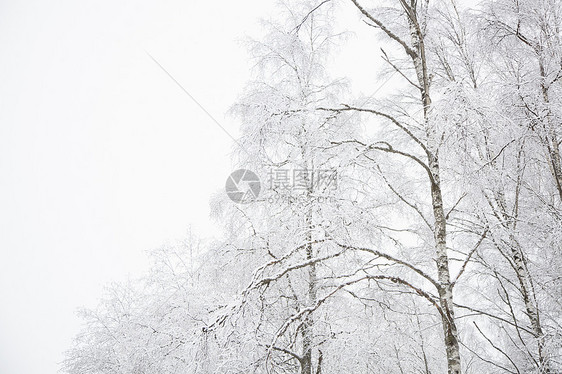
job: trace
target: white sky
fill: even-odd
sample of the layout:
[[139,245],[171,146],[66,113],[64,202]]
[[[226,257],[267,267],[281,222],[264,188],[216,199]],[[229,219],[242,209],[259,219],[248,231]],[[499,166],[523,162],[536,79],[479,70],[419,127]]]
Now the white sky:
[[[74,314],[78,306],[94,306],[106,283],[138,276],[147,265],[145,251],[183,234],[190,225],[206,235],[214,230],[208,220],[209,195],[222,188],[232,166],[229,155],[233,143],[145,54],[148,50],[175,78],[235,136],[238,125],[224,115],[248,78],[249,63],[244,48],[236,41],[258,30],[257,19],[270,11],[273,0],[108,1],[27,1],[0,2],[0,374],[54,374],[81,322]],[[372,57],[358,59],[349,54],[341,54],[342,61],[361,65],[363,69],[352,68],[348,73],[369,71],[380,62],[378,47],[373,44]],[[360,81],[367,87],[377,88],[375,75]]]
[[136,276],[146,265],[145,251],[158,246],[168,238],[182,236],[189,224],[206,233],[210,231],[208,220],[209,195],[222,187],[231,168],[229,155],[233,142],[146,56],[145,49],[159,60],[231,133],[236,134],[237,125],[223,115],[248,77],[248,63],[244,49],[236,41],[252,30],[270,2],[262,0],[224,1],[67,1],[0,1],[0,374],[54,374],[80,323],[74,314],[78,305],[94,306],[104,284]]

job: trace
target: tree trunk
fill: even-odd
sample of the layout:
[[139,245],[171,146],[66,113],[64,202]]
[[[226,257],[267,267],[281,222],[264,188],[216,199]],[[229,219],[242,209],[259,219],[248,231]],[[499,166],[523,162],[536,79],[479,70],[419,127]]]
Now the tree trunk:
[[[313,363],[312,359],[313,339],[313,331],[314,319],[312,313],[309,313],[303,323],[302,327],[303,353],[301,363],[301,374],[313,374]],[[316,285],[317,281],[316,265],[314,263],[307,267],[308,273],[308,277],[307,302],[308,306],[312,306],[316,304],[317,298],[317,289]],[[313,217],[311,204],[308,208],[306,219],[306,226],[307,230],[306,239],[308,243],[312,243]],[[306,257],[308,261],[314,258],[314,249],[312,244],[309,244],[306,248]],[[311,196],[312,192],[312,180],[308,181],[308,171],[305,172],[308,188],[308,195]]]
[[449,262],[447,250],[447,233],[441,186],[437,144],[438,140],[435,124],[430,121],[430,111],[432,102],[430,95],[430,84],[424,40],[424,36],[418,18],[416,3],[412,2],[411,7],[406,7],[407,16],[409,21],[412,46],[416,52],[412,58],[419,84],[424,116],[424,121],[428,147],[428,165],[431,175],[431,194],[434,219],[434,236],[439,287],[438,291],[440,304],[442,311],[441,315],[449,374],[461,374],[461,362],[457,328],[454,315],[453,286],[450,279]]
[[528,317],[537,342],[539,361],[541,372],[547,374],[551,373],[544,351],[544,335],[541,326],[539,312],[536,304],[536,300],[534,294],[534,289],[530,275],[527,267],[525,258],[521,249],[517,243],[514,243],[511,248],[512,252],[512,259],[515,265],[515,269],[520,286],[520,290],[525,306],[526,313]]
[[[509,256],[513,262],[512,266],[514,270],[519,283],[519,292],[523,300],[525,311],[530,323],[537,345],[537,351],[541,373],[547,374],[551,374],[547,358],[544,351],[544,336],[541,325],[539,309],[535,297],[533,281],[528,269],[527,262],[522,248],[514,234],[510,232],[509,239],[509,247],[510,251]],[[509,222],[511,217],[508,213],[506,200],[503,191],[495,194],[495,198],[498,210],[496,214],[503,218],[504,222]],[[508,231],[515,231],[515,226],[503,223],[504,228]]]
[[549,107],[550,105],[549,88],[546,83],[547,79],[543,61],[540,55],[539,58],[539,69],[541,77],[541,89],[544,102],[548,108],[546,117],[544,122],[546,133],[543,140],[546,146],[549,160],[550,169],[553,176],[560,200],[562,203],[562,161],[559,148],[558,138],[555,129],[556,125],[552,123],[552,115]]
[[461,363],[457,329],[454,315],[453,292],[453,285],[450,279],[449,263],[447,251],[446,236],[446,221],[440,184],[438,158],[432,157],[429,161],[430,169],[433,175],[434,181],[431,188],[433,210],[435,222],[434,232],[436,248],[436,260],[439,284],[440,286],[438,290],[440,305],[442,309],[442,325],[444,333],[444,340],[446,349],[449,374],[461,374]]

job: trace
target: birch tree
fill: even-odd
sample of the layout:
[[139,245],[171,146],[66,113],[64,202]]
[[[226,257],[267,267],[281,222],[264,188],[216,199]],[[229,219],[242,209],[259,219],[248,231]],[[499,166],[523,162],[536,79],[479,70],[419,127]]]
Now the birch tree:
[[[433,110],[431,90],[432,68],[427,49],[428,29],[431,25],[429,1],[400,1],[383,8],[370,9],[357,1],[351,0],[367,24],[377,29],[400,48],[409,66],[405,68],[400,67],[384,53],[386,60],[405,80],[412,90],[412,96],[417,95],[417,105],[407,105],[400,108],[412,122],[416,123],[416,128],[391,113],[384,112],[377,108],[356,107],[347,105],[342,108],[326,109],[334,112],[357,111],[372,114],[390,122],[404,134],[408,143],[414,147],[407,151],[399,150],[385,140],[371,145],[365,145],[365,149],[383,152],[407,158],[418,166],[426,179],[428,196],[431,206],[432,219],[421,216],[433,232],[433,243],[437,280],[418,269],[413,269],[432,283],[438,294],[438,305],[436,305],[441,317],[449,374],[461,374],[461,362],[459,340],[453,297],[454,280],[451,275],[449,260],[447,236],[447,221],[444,204],[439,154],[443,134],[435,120],[437,118]],[[391,15],[396,20],[394,28],[384,19],[389,19]],[[415,204],[403,201],[414,209],[418,210]],[[421,112],[420,116],[415,116],[418,108]]]
[[[87,326],[64,362],[68,373],[299,373],[303,374],[352,373],[557,373],[561,367],[561,227],[559,92],[560,79],[559,4],[554,0],[484,2],[478,10],[468,11],[466,2],[415,0],[293,0],[280,2],[274,17],[264,23],[264,35],[247,43],[256,69],[231,112],[243,123],[234,158],[235,167],[252,170],[261,178],[262,194],[249,204],[236,204],[221,191],[212,199],[212,213],[224,229],[219,238],[198,248],[195,239],[153,253],[154,264],[148,276],[128,286],[115,286],[96,311],[85,312]],[[346,79],[332,77],[329,67],[349,35],[346,25],[337,24],[343,11],[353,9],[358,24],[379,36],[380,49],[365,43],[362,58],[379,58],[371,73],[390,75],[392,86],[366,97],[353,92]],[[319,173],[324,173],[337,186],[319,183]]]

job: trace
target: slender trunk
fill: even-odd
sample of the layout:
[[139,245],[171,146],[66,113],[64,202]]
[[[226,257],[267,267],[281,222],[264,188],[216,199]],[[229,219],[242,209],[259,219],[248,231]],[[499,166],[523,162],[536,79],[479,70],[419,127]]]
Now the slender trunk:
[[417,54],[412,58],[419,84],[423,109],[425,127],[428,145],[428,164],[431,174],[431,194],[434,219],[434,233],[436,258],[439,286],[438,292],[440,305],[442,310],[442,322],[449,374],[461,374],[461,362],[457,328],[454,314],[453,291],[453,285],[450,278],[449,263],[447,248],[447,240],[446,219],[444,211],[440,177],[438,153],[438,138],[435,126],[430,120],[431,99],[430,92],[430,84],[423,33],[419,22],[415,2],[412,7],[406,10],[409,21],[412,45]]
[[[520,286],[520,291],[525,307],[526,312],[537,342],[537,348],[540,368],[543,373],[547,374],[551,373],[544,349],[544,335],[542,329],[531,276],[530,276],[523,251],[516,239],[512,237],[511,256],[515,266],[515,270]],[[560,201],[562,202],[562,160],[560,154],[558,140],[553,121],[552,114],[549,108],[550,104],[549,89],[547,85],[547,79],[543,61],[539,53],[538,59],[539,61],[539,70],[541,78],[541,89],[543,101],[547,108],[543,124],[545,132],[544,137],[541,136],[546,147],[550,169]],[[507,212],[502,212],[505,216]]]
[[553,175],[555,181],[555,185],[557,189],[560,201],[562,202],[562,164],[560,152],[558,144],[558,139],[556,133],[551,128],[550,130],[549,139],[547,139],[547,148],[549,155],[550,159],[551,171]]
[[424,370],[423,374],[431,374],[430,370],[429,369],[429,364],[425,348],[424,339],[422,331],[422,327],[420,321],[419,314],[416,313],[416,320],[418,328],[418,332],[420,337],[420,345],[422,356],[424,366]]
[[[530,323],[537,345],[538,362],[542,373],[547,374],[551,373],[546,355],[544,346],[545,342],[540,320],[540,315],[534,291],[533,281],[528,269],[527,262],[522,248],[517,239],[513,234],[515,227],[517,221],[511,225],[507,223],[511,218],[507,210],[507,203],[503,191],[499,191],[495,195],[498,210],[497,215],[503,217],[504,223],[503,225],[506,230],[510,231],[509,240],[510,251],[509,255],[513,263],[513,268],[519,283],[519,292],[523,300],[525,311]],[[517,220],[517,216],[513,217]]]
[[439,284],[440,286],[438,290],[440,305],[442,309],[442,325],[444,333],[444,340],[446,349],[449,374],[461,374],[461,362],[457,328],[455,320],[453,298],[453,285],[450,280],[449,261],[447,252],[446,233],[446,220],[444,212],[442,195],[439,177],[439,167],[437,158],[430,158],[429,164],[433,175],[434,181],[431,187],[433,210],[435,221],[434,235],[436,246],[436,260]]
[[[312,314],[308,314],[302,325],[303,353],[301,363],[301,374],[313,374],[313,363],[312,359],[313,341],[313,331],[314,319]],[[308,268],[308,276],[307,303],[309,307],[316,304],[317,297],[316,282],[317,284],[316,264],[311,264]],[[312,243],[313,218],[312,213],[312,207],[309,205],[306,218],[306,226],[307,230],[306,239],[308,243]],[[308,261],[314,258],[314,248],[312,244],[309,244],[306,248],[306,257]],[[309,188],[308,192],[310,197],[312,191],[311,181],[308,181],[308,172],[305,172],[306,177]],[[321,359],[319,357],[319,365]]]
[[546,82],[546,74],[544,64],[539,55],[539,69],[541,77],[541,88],[543,100],[547,107],[547,112],[544,125],[546,134],[543,140],[546,146],[548,154],[550,168],[561,203],[562,201],[562,162],[558,140],[558,138],[555,130],[555,126],[552,122],[552,114],[549,108],[550,102],[549,93],[549,89]]
[[514,242],[511,249],[512,259],[515,265],[515,270],[520,286],[520,292],[525,305],[526,314],[528,317],[537,342],[538,355],[541,372],[547,374],[551,373],[545,354],[544,340],[544,336],[541,325],[539,311],[537,307],[533,284],[527,267],[526,260],[520,247],[517,242]]
[[[301,374],[313,374],[312,354],[313,344],[313,328],[314,320],[312,314],[309,314],[304,321],[302,326],[303,354],[301,364]],[[314,287],[315,289],[314,281],[316,277],[315,265],[311,265],[308,270],[309,285],[308,286],[308,299],[309,305],[313,305],[316,297]],[[312,259],[312,244],[307,249],[307,259]]]
[[[313,374],[312,352],[313,348],[313,331],[314,319],[312,314],[309,314],[304,321],[302,327],[303,351],[301,366],[301,374]],[[314,305],[316,302],[316,268],[314,264],[308,267],[308,280],[307,301],[308,305]],[[308,260],[313,259],[313,245],[308,245],[306,256]]]

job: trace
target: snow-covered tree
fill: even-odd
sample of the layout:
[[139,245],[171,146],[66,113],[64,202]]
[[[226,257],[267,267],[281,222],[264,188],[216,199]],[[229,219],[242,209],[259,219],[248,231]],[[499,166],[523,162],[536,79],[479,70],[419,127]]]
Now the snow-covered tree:
[[[222,192],[212,198],[212,211],[225,232],[210,242],[193,237],[153,252],[153,265],[147,276],[130,284],[112,286],[96,310],[83,311],[86,324],[63,366],[68,373],[290,373],[313,374],[342,373],[532,373],[553,374],[562,371],[562,260],[562,179],[560,152],[560,85],[561,81],[560,0],[489,0],[472,9],[470,2],[450,0],[285,0],[272,20],[264,21],[264,36],[247,42],[256,69],[231,112],[242,124],[235,165],[259,175],[262,193],[239,205]],[[379,36],[379,46],[364,45],[362,58],[379,58],[383,67],[371,73],[392,76],[393,87],[385,89],[383,99],[356,94],[346,78],[334,78],[329,68],[350,35],[348,26],[337,21],[353,9],[358,24]]]

